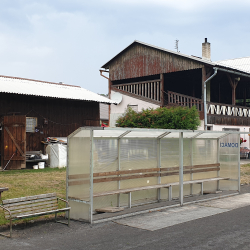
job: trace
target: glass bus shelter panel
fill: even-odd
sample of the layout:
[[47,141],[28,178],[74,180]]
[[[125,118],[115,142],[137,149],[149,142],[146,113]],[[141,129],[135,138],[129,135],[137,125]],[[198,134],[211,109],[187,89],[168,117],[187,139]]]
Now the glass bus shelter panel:
[[220,165],[221,163],[220,170],[220,176],[223,177],[228,177],[233,180],[231,181],[221,181],[220,184],[220,188],[223,190],[238,190],[238,162],[239,146],[240,148],[239,141],[239,135],[235,134],[231,134],[219,140]]
[[161,144],[161,167],[164,168],[178,167],[179,165],[179,139],[169,139],[165,138],[160,140]]
[[217,140],[213,140],[205,139],[204,140],[200,139],[193,139],[193,145],[192,149],[193,153],[193,165],[197,165],[212,164],[217,163]]
[[[106,138],[102,139],[98,138],[99,139],[94,139],[93,156],[93,173],[113,172],[118,170],[118,139],[110,139]],[[93,209],[105,207],[116,206],[117,204],[117,195],[107,195],[109,196],[95,197],[93,201]],[[118,181],[98,182],[94,181],[93,186],[93,193],[98,193],[102,192],[115,190],[119,189]],[[110,177],[117,177],[117,175],[114,175]],[[106,178],[103,176],[99,178]],[[94,178],[95,181],[98,178]]]
[[90,197],[89,189],[90,187],[90,138],[78,137],[73,137],[69,139],[68,152],[68,164],[69,162],[68,171],[68,196],[87,201],[89,201]]
[[157,143],[156,139],[121,139],[120,150],[120,170],[132,170],[139,169],[156,168],[157,166]]
[[[161,168],[175,168],[172,170],[176,172],[180,171],[175,169],[179,167],[179,138],[168,138],[164,137],[164,138],[160,140],[161,146]],[[161,177],[161,184],[173,183],[174,182],[179,182],[179,174],[177,174],[173,175],[165,176]],[[161,192],[161,196],[162,200],[170,198],[168,196],[168,189],[162,187]],[[177,186],[173,186],[172,189],[172,196],[174,197],[178,197],[179,195],[179,187]]]
[[91,205],[80,202],[72,201],[73,200],[69,201],[71,209],[70,210],[70,218],[76,220],[81,220],[85,221],[90,222],[90,217],[89,219],[90,213],[90,206]]
[[[193,139],[192,142],[192,165],[203,165],[219,163],[217,161],[218,156],[216,155],[218,154],[217,149],[217,140],[211,139]],[[214,178],[218,176],[218,172],[216,169],[215,171],[211,171],[194,173],[192,174],[192,178],[193,180],[204,179]],[[204,191],[215,191],[217,188],[217,182],[215,181],[213,182],[205,182],[204,185]],[[201,186],[197,184],[193,186],[193,194],[199,194],[201,191]],[[203,168],[206,169],[206,167]]]
[[118,170],[118,145],[117,139],[94,139],[93,156],[93,173],[97,173],[114,171]]
[[[74,135],[73,137],[69,138],[68,143],[68,174],[67,178],[68,184],[68,197],[72,199],[86,202],[90,201],[90,140],[90,130],[84,130],[83,133],[79,132],[81,136]],[[90,205],[82,202],[78,202],[70,200],[69,201],[71,207],[71,211],[70,215],[72,219],[78,219],[89,220],[89,213]]]
[[[129,170],[135,170],[146,169],[157,168],[157,139],[147,139],[143,138],[141,139],[121,139],[120,150],[120,170],[124,171]],[[141,187],[142,186],[149,186],[154,185],[158,183],[158,177],[142,177],[148,173],[142,172],[132,174],[140,177],[140,178],[124,180],[121,180],[119,184],[121,189]],[[141,200],[152,199],[156,199],[156,190],[149,190],[146,192],[142,191],[138,192],[133,192],[132,196],[132,200],[134,204],[140,204]],[[127,203],[127,199],[128,199],[127,195],[120,195],[121,204]]]

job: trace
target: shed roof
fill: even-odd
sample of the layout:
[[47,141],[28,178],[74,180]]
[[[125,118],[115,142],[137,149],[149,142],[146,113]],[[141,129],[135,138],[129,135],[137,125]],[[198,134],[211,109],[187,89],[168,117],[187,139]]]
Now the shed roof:
[[4,93],[8,93],[24,95],[30,95],[35,96],[55,98],[66,99],[78,100],[91,101],[103,103],[115,103],[115,102],[103,96],[97,94],[86,89],[82,88],[79,86],[68,85],[60,83],[55,83],[35,80],[15,77],[5,76],[0,76],[0,92]]

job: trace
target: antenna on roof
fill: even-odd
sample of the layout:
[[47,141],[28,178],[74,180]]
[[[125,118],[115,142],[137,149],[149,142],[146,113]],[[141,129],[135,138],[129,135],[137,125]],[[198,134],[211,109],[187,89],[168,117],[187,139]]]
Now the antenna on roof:
[[175,49],[178,51],[176,52],[180,52],[178,49],[178,44],[179,40],[176,39],[175,42]]

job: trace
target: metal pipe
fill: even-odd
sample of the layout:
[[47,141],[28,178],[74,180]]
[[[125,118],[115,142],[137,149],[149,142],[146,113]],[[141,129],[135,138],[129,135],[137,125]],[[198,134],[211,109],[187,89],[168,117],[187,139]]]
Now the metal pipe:
[[110,79],[101,73],[105,72],[109,73],[109,71],[103,70],[102,70],[98,70],[100,71],[100,75],[109,80]]
[[217,72],[217,68],[214,68],[214,74],[207,79],[204,83],[204,129],[206,132],[207,128],[207,114],[206,99],[206,83],[211,80],[215,75],[216,77]]
[[179,132],[179,196],[180,206],[183,206],[183,132]]

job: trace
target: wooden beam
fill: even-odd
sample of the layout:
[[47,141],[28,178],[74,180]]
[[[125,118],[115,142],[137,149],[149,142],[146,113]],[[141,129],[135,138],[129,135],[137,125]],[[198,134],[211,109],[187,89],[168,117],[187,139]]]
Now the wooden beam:
[[164,74],[160,74],[160,99],[161,107],[164,107]]

